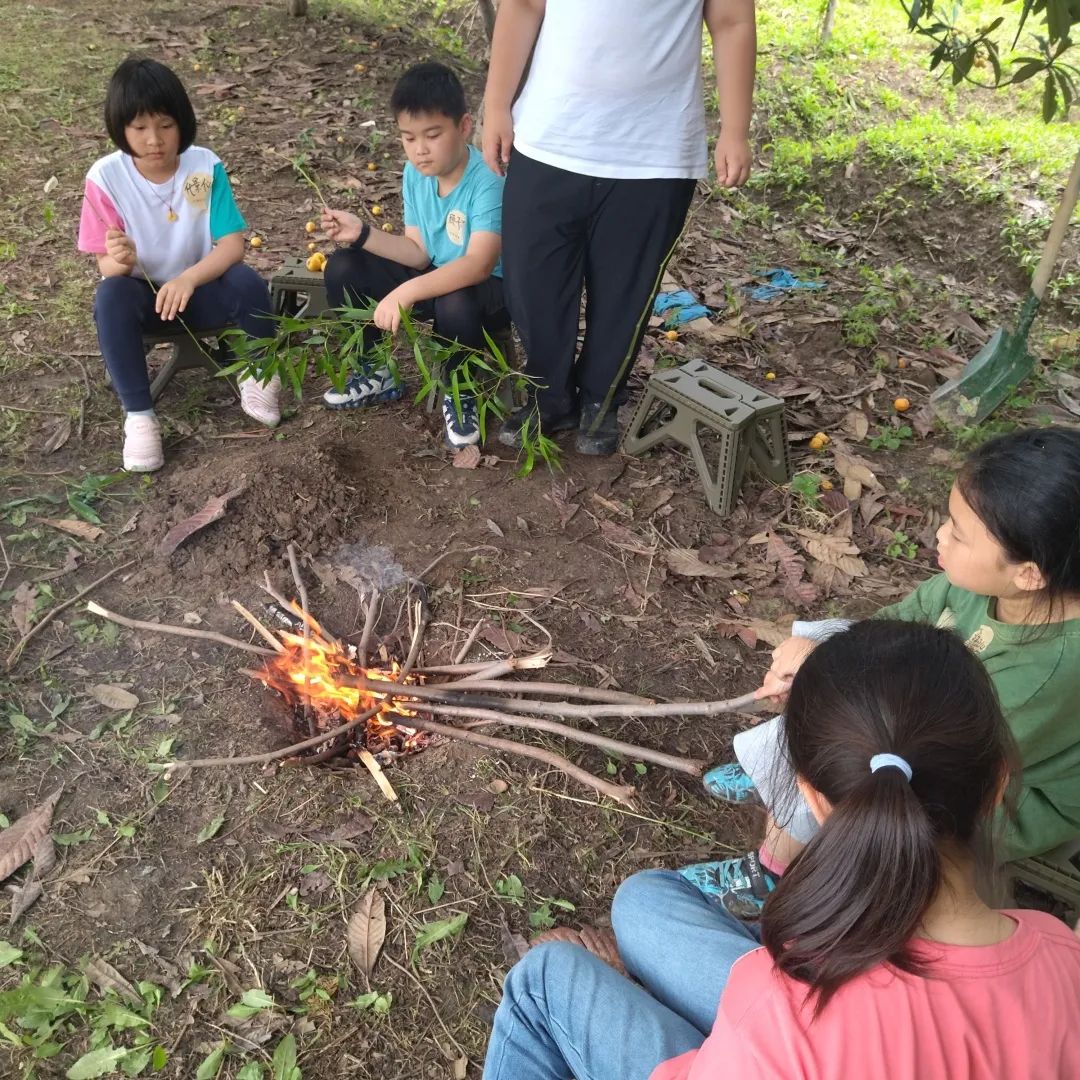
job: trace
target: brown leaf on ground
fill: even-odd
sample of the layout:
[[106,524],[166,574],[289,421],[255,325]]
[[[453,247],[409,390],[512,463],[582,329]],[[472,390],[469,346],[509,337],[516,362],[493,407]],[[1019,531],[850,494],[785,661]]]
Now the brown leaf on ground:
[[703,562],[696,551],[684,548],[673,548],[666,553],[665,558],[668,567],[672,572],[681,576],[718,578],[729,580],[735,575],[735,569]]
[[40,522],[53,528],[92,542],[101,537],[105,533],[102,528],[77,519],[54,519],[40,518]]
[[11,614],[14,624],[20,635],[25,636],[31,628],[33,611],[39,594],[36,584],[32,582],[26,581],[20,584],[14,593]]
[[796,603],[807,605],[814,603],[818,597],[818,590],[809,582],[804,579],[806,568],[805,560],[775,532],[770,530],[768,534],[768,543],[765,556],[772,562],[776,563],[780,572],[785,595]]
[[12,889],[11,908],[9,919],[9,925],[13,925],[22,914],[40,898],[43,892],[42,884],[31,876],[22,886]]
[[860,442],[866,438],[869,428],[869,421],[865,414],[860,410],[855,409],[848,412],[842,420],[842,428],[855,439]]
[[134,1004],[142,1005],[142,999],[131,982],[122,975],[117,969],[101,958],[95,957],[89,960],[84,969],[85,975],[102,990],[111,990],[121,997]]
[[98,684],[89,688],[88,693],[95,700],[106,707],[118,711],[125,711],[136,708],[140,702],[137,696],[124,688],[116,685]]
[[35,878],[41,878],[48,874],[56,865],[55,845],[52,836],[46,833],[37,844],[33,854],[33,873]]
[[60,420],[42,447],[42,453],[50,454],[61,448],[69,440],[72,429],[72,422],[70,416],[66,416]]
[[[869,462],[856,455],[845,453],[839,450],[835,450],[833,456],[835,466],[840,476],[846,481],[850,480],[858,483],[864,487],[877,491],[884,490],[870,466]],[[853,501],[857,500],[858,496],[848,496]]]
[[507,654],[514,655],[521,653],[524,646],[524,638],[521,634],[502,626],[485,624],[479,636],[500,651]]
[[860,553],[858,548],[848,537],[816,533],[811,529],[801,528],[797,530],[799,541],[809,555],[818,562],[834,567],[850,578],[864,575],[868,572],[864,561],[859,557]]
[[628,974],[619,954],[617,942],[612,930],[586,926],[578,930],[565,927],[558,927],[534,936],[529,943],[530,948],[547,942],[558,941],[579,945],[623,975]]
[[385,939],[386,932],[385,901],[378,889],[374,888],[368,890],[361,899],[356,911],[349,921],[347,932],[347,940],[349,956],[366,977],[370,978],[376,961]]
[[38,578],[38,582],[53,580],[72,572],[77,569],[83,557],[82,553],[75,547],[69,546],[66,551],[64,562],[62,566],[54,570],[41,574]]
[[529,945],[521,934],[511,930],[504,913],[500,912],[499,916],[500,922],[500,941],[505,959],[509,966],[516,964],[528,951]]
[[4,880],[34,856],[41,841],[48,833],[54,809],[63,789],[59,788],[35,808],[20,818],[12,825],[0,833],[0,881]]
[[481,459],[481,454],[479,448],[475,445],[469,445],[458,450],[454,455],[452,461],[453,468],[471,470],[475,469],[479,466]]
[[189,538],[223,516],[229,502],[244,491],[246,485],[242,484],[231,491],[208,500],[201,510],[172,527],[158,546],[158,553],[163,556],[170,555]]

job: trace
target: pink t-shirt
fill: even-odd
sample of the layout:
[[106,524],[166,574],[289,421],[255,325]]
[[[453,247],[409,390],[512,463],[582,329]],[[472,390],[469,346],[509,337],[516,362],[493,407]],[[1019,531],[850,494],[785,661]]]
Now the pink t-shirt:
[[758,949],[737,960],[722,997],[714,1027],[701,1048],[658,1065],[649,1080],[852,1080],[880,1075],[892,1080],[1049,1080],[1080,1077],[1080,939],[1049,914],[1009,910],[1018,927],[1008,940],[995,946],[967,947],[919,943],[919,951],[932,965],[933,978],[919,978],[881,966],[840,989],[816,1020],[805,1000],[806,986],[777,973],[766,949]]

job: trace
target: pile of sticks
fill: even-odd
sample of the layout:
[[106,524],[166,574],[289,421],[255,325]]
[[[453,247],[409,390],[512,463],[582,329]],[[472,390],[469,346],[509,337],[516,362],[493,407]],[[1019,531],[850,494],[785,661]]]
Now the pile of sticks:
[[[646,762],[698,777],[709,763],[621,741],[587,729],[606,718],[708,717],[730,712],[753,711],[757,705],[753,693],[725,701],[683,701],[662,703],[625,692],[557,682],[506,677],[546,667],[552,657],[551,649],[489,663],[463,662],[475,634],[449,665],[417,666],[427,625],[426,605],[410,595],[406,599],[412,635],[408,655],[393,682],[364,675],[383,600],[376,587],[364,599],[364,628],[353,661],[358,674],[340,673],[337,685],[359,689],[410,713],[400,718],[401,726],[535,760],[560,771],[604,796],[630,805],[636,789],[597,777],[559,754],[545,748],[483,733],[482,728],[514,728],[540,731],[634,761]],[[345,747],[347,734],[382,711],[385,718],[395,720],[396,714],[379,705],[330,730],[320,730],[312,712],[305,711],[311,737],[282,749],[247,756],[180,761],[172,767],[185,769],[265,763],[314,751],[310,756],[297,759],[301,763],[324,761]],[[266,647],[212,631],[127,618],[90,601],[86,610],[102,618],[133,629],[208,640],[267,657],[288,651],[288,646],[244,606],[233,600],[232,605],[266,643]],[[303,624],[304,661],[313,640],[349,655],[348,647],[323,628],[308,610],[307,595],[292,546],[288,553],[298,599],[290,601],[271,585],[268,573],[260,587],[281,607],[295,614]],[[372,755],[363,750],[358,753],[388,798],[397,798]],[[244,673],[268,683],[264,671],[243,668]],[[303,686],[296,688],[304,702]],[[406,681],[421,676],[425,682]]]

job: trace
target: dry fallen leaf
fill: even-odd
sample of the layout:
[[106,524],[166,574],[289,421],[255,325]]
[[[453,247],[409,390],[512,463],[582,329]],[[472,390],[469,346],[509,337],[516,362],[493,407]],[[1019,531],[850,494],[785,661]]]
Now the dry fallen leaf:
[[501,527],[493,520],[489,518],[490,519],[486,519],[486,524],[489,531],[499,538],[504,538],[504,533]]
[[159,555],[166,556],[170,555],[189,538],[223,516],[229,502],[245,490],[245,483],[222,495],[209,499],[202,509],[171,528],[159,545],[158,550]]
[[97,684],[89,688],[88,693],[92,698],[108,708],[119,711],[126,711],[135,708],[139,703],[139,698],[129,691],[120,686],[105,684]]
[[734,569],[709,563],[703,562],[696,551],[683,548],[674,548],[666,553],[666,561],[669,569],[674,573],[682,576],[719,578],[730,580],[734,575]]
[[384,899],[376,887],[368,890],[361,899],[357,910],[350,919],[347,930],[348,953],[353,961],[366,977],[370,977],[384,941],[386,932],[385,903]]
[[481,454],[479,448],[475,445],[470,445],[462,448],[455,453],[452,462],[453,467],[460,469],[465,469],[470,470],[475,469],[479,466],[481,459]]
[[23,885],[12,889],[11,908],[9,919],[9,925],[13,925],[22,914],[40,898],[43,892],[42,884],[31,876]]
[[38,595],[38,590],[35,583],[26,581],[21,583],[15,591],[11,611],[12,619],[20,635],[25,636],[31,628],[33,612]]
[[92,542],[101,537],[104,532],[102,528],[77,519],[38,519],[41,523],[69,534]]
[[847,454],[837,449],[833,455],[835,466],[840,476],[846,480],[853,480],[870,489],[880,491],[883,487],[870,467],[869,463],[855,455]]
[[89,960],[84,969],[85,975],[102,990],[111,990],[119,996],[134,1004],[143,1005],[142,999],[134,987],[118,970],[101,958],[95,957]]
[[42,839],[48,834],[53,811],[62,791],[60,787],[40,804],[22,817],[11,826],[0,833],[0,881],[4,880],[17,870],[34,855]]
[[850,577],[861,576],[867,573],[866,565],[860,557],[860,551],[849,538],[842,536],[820,534],[808,529],[802,528],[797,531],[802,545],[809,555],[820,563],[834,567]]
[[69,415],[61,419],[43,445],[42,450],[43,454],[51,454],[60,448],[69,440],[72,429],[72,423]]

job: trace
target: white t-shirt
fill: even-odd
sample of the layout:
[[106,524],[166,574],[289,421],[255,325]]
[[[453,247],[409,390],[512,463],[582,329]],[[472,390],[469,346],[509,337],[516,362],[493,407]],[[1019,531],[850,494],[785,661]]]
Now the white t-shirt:
[[118,150],[96,161],[86,177],[78,246],[81,251],[104,254],[106,229],[119,228],[134,240],[139,263],[132,275],[142,277],[144,269],[150,280],[159,284],[170,280],[208,255],[216,240],[245,228],[245,222],[237,207],[222,162],[210,149],[192,145],[179,156],[177,171],[170,180],[158,185],[141,176],[130,156]]
[[525,84],[513,108],[516,148],[526,156],[559,168],[599,178],[699,178],[707,176],[707,152],[702,73],[702,33],[704,0],[549,0]]

